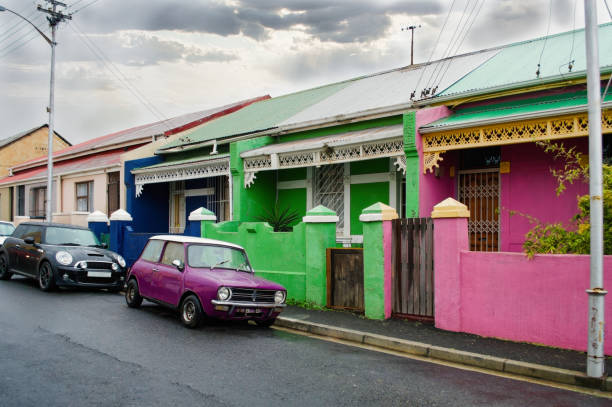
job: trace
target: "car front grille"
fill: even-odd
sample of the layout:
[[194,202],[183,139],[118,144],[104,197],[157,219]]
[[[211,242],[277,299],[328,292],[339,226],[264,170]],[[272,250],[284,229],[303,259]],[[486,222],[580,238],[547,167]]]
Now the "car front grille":
[[231,301],[249,302],[270,303],[274,303],[275,290],[261,290],[241,288],[232,288],[232,294]]
[[110,262],[87,261],[87,269],[94,270],[112,270],[112,263]]

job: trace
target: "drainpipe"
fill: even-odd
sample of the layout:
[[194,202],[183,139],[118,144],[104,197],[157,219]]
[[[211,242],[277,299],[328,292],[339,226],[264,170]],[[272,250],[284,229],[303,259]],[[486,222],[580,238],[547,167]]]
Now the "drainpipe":
[[605,370],[604,347],[604,297],[607,292],[603,287],[603,228],[602,153],[601,108],[601,83],[599,65],[597,11],[594,0],[585,0],[585,32],[587,68],[588,117],[589,127],[589,172],[590,180],[589,184],[590,204],[590,288],[587,292],[589,297],[587,372],[588,377],[601,378]]

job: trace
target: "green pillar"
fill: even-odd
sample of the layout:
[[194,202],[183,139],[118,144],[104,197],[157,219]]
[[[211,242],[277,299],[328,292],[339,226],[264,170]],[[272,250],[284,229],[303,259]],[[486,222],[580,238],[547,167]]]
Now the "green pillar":
[[406,159],[406,217],[419,217],[419,180],[420,172],[419,157],[416,145],[416,111],[403,114],[404,134],[404,148]]
[[305,225],[306,269],[306,301],[322,306],[326,305],[327,298],[326,249],[334,247],[336,239],[336,224],[339,219],[335,212],[321,205],[319,205],[306,213],[306,216],[302,218]]
[[384,319],[391,316],[391,276],[392,272],[391,265],[391,220],[398,218],[397,212],[391,207],[379,202],[364,209],[359,218],[363,225],[364,294],[365,317],[373,319]]

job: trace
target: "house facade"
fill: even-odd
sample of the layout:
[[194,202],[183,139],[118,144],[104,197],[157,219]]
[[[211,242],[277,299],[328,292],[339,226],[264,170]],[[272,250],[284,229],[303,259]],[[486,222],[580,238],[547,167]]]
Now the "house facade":
[[[12,167],[20,163],[41,157],[46,156],[48,149],[48,136],[49,134],[48,125],[43,125],[7,138],[0,140],[0,179],[9,175]],[[15,190],[11,188],[0,188],[0,220],[7,221],[13,221],[13,208],[15,194],[25,193],[21,190]],[[56,132],[54,134],[53,151],[61,150],[72,145]]]

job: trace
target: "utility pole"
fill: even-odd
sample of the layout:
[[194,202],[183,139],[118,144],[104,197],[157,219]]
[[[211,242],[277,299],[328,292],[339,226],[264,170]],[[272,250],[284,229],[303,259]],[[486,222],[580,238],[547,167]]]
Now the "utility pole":
[[401,29],[404,31],[410,30],[411,32],[411,60],[410,65],[413,65],[414,45],[414,30],[421,27],[420,25],[416,26],[417,25],[413,25]]
[[47,19],[50,25],[52,31],[51,42],[51,62],[50,85],[50,92],[49,105],[47,109],[49,114],[48,139],[47,186],[46,196],[47,196],[45,221],[52,222],[52,202],[53,196],[52,192],[53,174],[53,152],[54,130],[54,96],[55,74],[55,61],[56,31],[57,25],[67,19],[71,19],[72,17],[59,11],[58,7],[66,8],[67,4],[54,0],[45,0],[50,7],[44,8],[40,5],[36,6],[38,10],[49,15]]
[[603,288],[603,199],[601,106],[601,81],[599,63],[597,8],[594,0],[585,0],[585,37],[586,46],[589,140],[589,166],[590,224],[590,287],[587,291],[589,298],[588,330],[587,376],[597,378],[603,377],[605,370],[604,345],[604,296],[608,293]]

